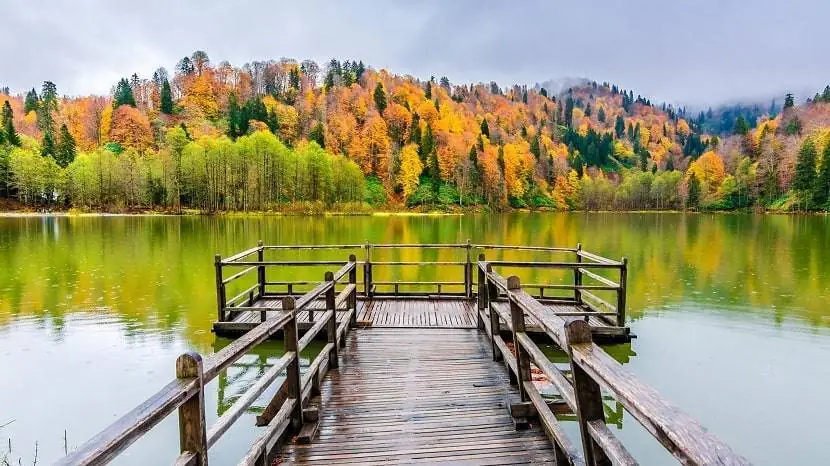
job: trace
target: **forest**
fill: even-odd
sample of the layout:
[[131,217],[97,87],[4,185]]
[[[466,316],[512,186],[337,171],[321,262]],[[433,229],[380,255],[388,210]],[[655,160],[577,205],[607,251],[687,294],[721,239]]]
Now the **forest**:
[[120,212],[327,211],[502,209],[574,210],[712,210],[830,211],[830,86],[801,104],[789,93],[781,106],[727,108],[687,115],[686,108],[657,103],[611,83],[583,82],[556,95],[539,86],[500,87],[497,83],[452,83],[445,77],[424,80],[374,69],[358,60],[332,60],[325,65],[289,59],[254,61],[237,68],[225,61],[214,64],[204,50],[180,59],[172,73],[161,67],[148,77],[133,75],[119,80],[107,96],[62,96],[50,80],[16,96],[6,88],[0,90],[0,206],[4,210],[67,210]]

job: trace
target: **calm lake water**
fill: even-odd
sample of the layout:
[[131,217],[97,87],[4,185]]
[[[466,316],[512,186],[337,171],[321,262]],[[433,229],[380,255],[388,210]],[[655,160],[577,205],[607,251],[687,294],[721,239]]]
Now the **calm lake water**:
[[[209,332],[215,316],[213,253],[229,255],[263,240],[267,243],[465,242],[573,246],[580,241],[587,250],[614,258],[629,257],[629,321],[637,340],[608,350],[637,375],[757,464],[830,464],[830,449],[826,449],[830,409],[827,400],[830,372],[830,217],[654,214],[520,214],[456,216],[282,217],[209,218],[180,217],[0,218],[0,427],[0,458],[31,465],[37,441],[39,465],[63,456],[65,432],[71,450],[161,387],[174,376],[174,358],[191,348],[207,355],[228,344]],[[207,405],[209,423],[244,391],[280,352],[279,344],[270,343],[245,358],[208,386]],[[169,464],[178,452],[177,420],[172,416],[118,459],[117,464]],[[609,417],[616,421],[619,435],[643,464],[669,464],[673,462],[631,417],[609,404]],[[250,417],[241,420],[210,452],[213,464],[234,464],[257,434]],[[425,269],[419,272],[419,279],[455,279],[455,271]],[[319,279],[323,272],[318,268],[295,278]],[[418,251],[409,251],[399,260],[417,260]],[[335,251],[315,255],[340,259]]]

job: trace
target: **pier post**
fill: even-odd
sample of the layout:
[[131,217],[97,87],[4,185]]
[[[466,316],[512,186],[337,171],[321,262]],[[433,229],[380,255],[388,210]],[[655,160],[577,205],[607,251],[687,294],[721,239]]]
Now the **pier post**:
[[472,297],[472,272],[471,249],[471,242],[469,238],[468,238],[465,245],[466,253],[466,261],[464,269],[464,273],[465,295],[468,299]]
[[[493,361],[503,361],[503,356],[495,341],[496,335],[500,335],[500,321],[499,316],[495,309],[492,307],[492,303],[498,300],[498,287],[488,279],[486,288],[487,290],[487,302],[490,319],[491,333],[490,338],[492,347]],[[492,266],[488,263],[486,266],[486,272],[489,274],[492,270]]]
[[367,239],[365,246],[365,251],[364,274],[364,293],[367,298],[371,296],[372,278],[371,251],[371,246]]
[[476,316],[478,329],[480,330],[485,328],[481,313],[487,309],[486,296],[486,277],[484,271],[481,267],[480,264],[485,261],[485,254],[479,253],[478,260],[479,264],[477,264],[478,274],[477,299],[477,311]]
[[329,368],[337,368],[339,365],[339,343],[337,340],[337,328],[336,317],[337,313],[335,307],[335,285],[333,272],[329,271],[325,273],[324,280],[330,284],[325,296],[326,306],[326,311],[333,311],[327,323],[327,337],[328,343],[332,343],[332,347],[329,353]]
[[291,296],[282,298],[282,310],[292,313],[292,317],[284,327],[284,346],[286,351],[294,352],[295,356],[288,365],[286,371],[286,385],[288,393],[288,397],[296,400],[291,417],[294,428],[298,430],[302,427],[304,421],[302,403],[302,388],[300,368],[300,356],[298,348],[297,323],[295,305],[295,299]]
[[617,305],[617,324],[620,328],[625,326],[626,307],[627,283],[627,267],[628,261],[627,257],[623,257],[621,261],[622,263],[620,270],[620,276]]
[[522,402],[531,401],[525,388],[524,382],[531,381],[530,361],[530,357],[526,350],[520,343],[518,336],[525,333],[525,326],[524,311],[515,301],[512,292],[521,290],[520,279],[516,276],[512,276],[507,279],[508,290],[511,292],[508,296],[511,316],[511,324],[513,336],[513,344],[516,352],[517,372],[517,380]]
[[349,261],[353,264],[352,268],[349,273],[349,283],[355,285],[355,287],[353,291],[350,295],[348,299],[349,308],[353,310],[351,319],[349,324],[350,328],[357,328],[357,291],[356,284],[357,274],[356,255],[352,254],[349,257]]
[[181,355],[176,361],[176,378],[182,379],[196,378],[198,385],[198,392],[193,395],[178,408],[180,447],[180,453],[190,452],[195,454],[195,465],[200,466],[208,466],[208,448],[206,431],[205,412],[203,367],[201,355],[192,351]]
[[[261,299],[264,297],[265,291],[265,266],[260,264],[257,268],[258,286],[258,298]],[[264,244],[262,240],[258,240],[258,246],[259,248],[257,256],[258,262],[264,262]]]
[[[579,268],[574,268],[574,298],[577,304],[581,304],[582,302],[581,291],[578,287],[582,286],[582,273]],[[581,243],[577,243],[576,250],[576,263],[582,263],[582,257],[580,253],[582,249]]]
[[567,351],[569,356],[577,407],[577,415],[582,439],[585,463],[589,465],[612,464],[602,447],[598,445],[589,432],[588,423],[592,421],[598,421],[605,422],[600,385],[573,360],[573,345],[593,345],[590,325],[583,320],[574,320],[566,323],[565,328]]
[[224,309],[226,305],[225,288],[223,283],[222,268],[222,260],[220,255],[216,254],[214,259],[215,269],[216,290],[218,313],[218,322],[224,322]]

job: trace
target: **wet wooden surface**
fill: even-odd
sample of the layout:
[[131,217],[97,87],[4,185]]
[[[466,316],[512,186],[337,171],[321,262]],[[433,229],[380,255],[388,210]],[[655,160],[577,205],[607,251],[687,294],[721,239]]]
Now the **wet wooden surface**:
[[[357,322],[359,327],[412,328],[452,328],[469,329],[476,328],[476,300],[445,298],[419,299],[407,298],[389,298],[385,297],[368,300],[359,299],[357,303]],[[231,322],[218,322],[214,324],[214,330],[221,335],[226,331],[235,332],[243,332],[251,329],[261,322],[261,315],[260,311],[243,311],[235,314]],[[590,316],[589,321],[595,336],[624,340],[629,339],[629,329],[612,325],[597,316]],[[267,318],[276,316],[281,307],[280,299],[267,298],[255,302],[253,306],[274,310],[265,312]],[[585,312],[586,308],[568,304],[557,304],[548,306],[556,312]],[[302,310],[297,314],[298,326],[302,331],[312,326],[308,310]],[[310,308],[315,316],[321,316],[325,309],[325,300],[311,302]],[[531,317],[526,316],[528,333],[542,333],[541,328]],[[499,311],[506,316],[509,311],[507,303],[498,303]]]
[[428,332],[412,329],[365,328],[349,334],[340,368],[329,372],[322,385],[319,432],[309,445],[285,444],[280,453],[280,461],[293,464],[408,464],[412,463],[477,464],[550,464],[553,460],[550,442],[538,425],[522,431],[516,431],[507,406],[519,398],[517,390],[509,385],[506,371],[501,365],[492,363],[489,343],[484,335],[473,329],[433,329]]

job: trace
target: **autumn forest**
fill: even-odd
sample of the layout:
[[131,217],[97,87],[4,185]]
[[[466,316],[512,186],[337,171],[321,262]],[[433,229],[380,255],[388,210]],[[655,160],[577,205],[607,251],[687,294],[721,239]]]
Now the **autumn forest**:
[[358,60],[332,60],[324,66],[309,60],[254,61],[237,68],[227,62],[213,63],[206,52],[198,51],[180,60],[172,72],[160,68],[148,77],[133,75],[118,81],[107,96],[62,96],[55,82],[47,81],[22,94],[0,93],[0,207],[4,210],[157,211],[164,212],[199,211],[368,212],[374,210],[536,209],[541,210],[732,210],[830,211],[830,87],[801,103],[788,94],[781,104],[688,112],[686,108],[657,103],[611,83],[586,82],[555,93],[541,85],[502,87],[496,83],[452,83],[446,77],[423,80],[374,69]]

